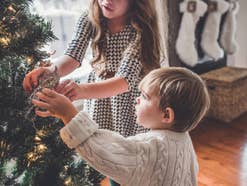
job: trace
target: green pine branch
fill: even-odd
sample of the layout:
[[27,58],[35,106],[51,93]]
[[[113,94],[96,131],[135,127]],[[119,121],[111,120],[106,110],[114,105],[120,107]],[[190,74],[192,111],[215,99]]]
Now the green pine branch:
[[68,184],[71,185],[98,185],[103,178],[103,176],[83,162],[76,163],[74,159],[74,152],[67,148],[59,136],[59,131],[63,125],[61,121],[51,118],[41,118],[37,117],[35,122],[25,119],[24,115],[30,106],[27,101],[28,95],[23,91],[22,84],[25,74],[37,64],[39,60],[46,58],[48,54],[41,50],[44,45],[52,41],[56,38],[52,31],[52,24],[46,21],[38,15],[34,15],[29,12],[29,5],[33,2],[30,0],[1,0],[0,3],[0,185],[21,185],[25,186],[34,185],[38,186],[49,185],[55,186]]

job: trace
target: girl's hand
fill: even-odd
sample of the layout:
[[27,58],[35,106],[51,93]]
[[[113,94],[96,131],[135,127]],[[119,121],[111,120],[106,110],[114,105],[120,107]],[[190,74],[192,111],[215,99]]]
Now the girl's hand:
[[84,91],[82,89],[84,88],[82,87],[73,81],[71,80],[66,80],[64,81],[57,86],[56,89],[57,92],[62,94],[69,98],[72,101],[79,99],[80,99],[84,98],[82,94],[83,94]]
[[39,116],[44,117],[53,116],[62,119],[65,125],[66,124],[78,113],[76,109],[68,98],[63,95],[59,94],[54,91],[46,88],[41,91],[43,92],[39,92],[36,94],[37,96],[40,100],[33,99],[32,102],[34,105],[42,109],[46,109],[44,110],[46,111],[36,110],[36,114]]
[[27,74],[26,75],[23,81],[23,87],[25,91],[30,92],[31,92],[33,88],[37,87],[38,83],[38,79],[41,75],[47,71],[50,72],[52,72],[53,67],[40,67],[38,68],[37,68],[33,70]]

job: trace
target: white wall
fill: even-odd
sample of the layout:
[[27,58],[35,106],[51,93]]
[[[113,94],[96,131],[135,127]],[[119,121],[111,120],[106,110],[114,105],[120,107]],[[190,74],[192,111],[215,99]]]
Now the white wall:
[[237,39],[239,46],[238,51],[234,55],[229,57],[229,64],[230,66],[243,67],[247,68],[247,19],[246,21],[247,13],[247,1],[245,0],[239,0],[240,6],[240,8],[237,19]]
[[157,11],[158,19],[158,24],[160,32],[161,41],[162,53],[162,59],[163,57],[166,61],[162,61],[162,65],[164,66],[168,66],[169,65],[167,61],[168,61],[169,61],[167,53],[168,31],[168,11],[166,6],[167,2],[167,0],[155,0],[156,7]]

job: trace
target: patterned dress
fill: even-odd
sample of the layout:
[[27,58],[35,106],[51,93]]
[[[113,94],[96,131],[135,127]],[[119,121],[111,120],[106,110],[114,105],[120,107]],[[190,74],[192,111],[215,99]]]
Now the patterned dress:
[[[141,79],[142,65],[140,59],[140,55],[137,42],[138,40],[138,35],[135,29],[130,25],[126,25],[122,31],[112,34],[108,31],[106,32],[105,37],[106,46],[105,51],[105,56],[107,61],[105,67],[108,72],[113,72],[114,77],[123,77],[128,82],[129,88],[128,92],[110,98],[85,100],[85,109],[98,124],[100,128],[115,131],[124,136],[131,136],[141,132],[145,131],[142,127],[136,124],[135,107],[135,98],[139,96],[138,85]],[[82,63],[87,47],[92,39],[92,27],[88,17],[88,13],[84,13],[80,18],[77,27],[76,33],[65,54],[70,56]],[[88,82],[98,82],[108,78],[99,76],[93,69],[88,78]]]

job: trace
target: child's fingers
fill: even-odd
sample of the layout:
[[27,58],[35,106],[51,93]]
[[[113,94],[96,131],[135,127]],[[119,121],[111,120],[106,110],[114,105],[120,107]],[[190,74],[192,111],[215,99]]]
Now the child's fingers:
[[38,68],[33,70],[27,74],[26,75],[23,81],[23,86],[24,90],[29,91],[27,92],[31,92],[33,88],[33,87],[37,87],[38,83],[38,78],[44,73],[44,69],[42,68]]
[[25,77],[23,81],[23,87],[25,91],[31,92],[33,88],[33,82],[31,73],[28,73]]
[[36,115],[40,116],[41,117],[47,117],[52,116],[52,113],[49,111],[45,111],[35,110]]
[[69,96],[68,95],[74,88],[74,82],[70,82],[64,89],[63,95],[64,94],[65,96]]
[[43,70],[39,69],[34,69],[32,73],[30,74],[32,75],[31,78],[33,83],[35,87],[38,85],[38,78],[43,72]]
[[67,97],[71,100],[72,97],[75,97],[75,94],[73,92],[69,92],[66,96]]
[[74,101],[78,98],[77,97],[73,95],[74,96],[72,96],[68,98],[72,101]]
[[50,89],[46,88],[44,88],[43,90],[42,88],[42,93],[43,93],[47,96],[53,98],[58,94],[54,91]]
[[32,99],[32,103],[36,106],[43,109],[48,109],[49,108],[49,104],[45,103],[45,102],[34,99]]
[[45,102],[49,102],[50,101],[50,97],[45,94],[41,92],[37,92],[36,95],[39,99]]
[[61,93],[66,85],[70,82],[70,80],[66,80],[62,82],[54,89],[58,92]]

